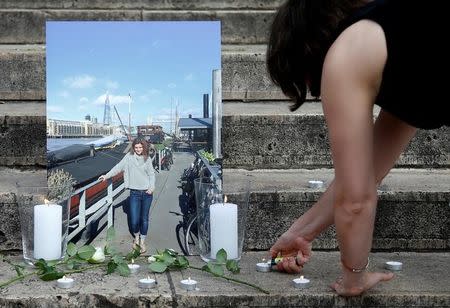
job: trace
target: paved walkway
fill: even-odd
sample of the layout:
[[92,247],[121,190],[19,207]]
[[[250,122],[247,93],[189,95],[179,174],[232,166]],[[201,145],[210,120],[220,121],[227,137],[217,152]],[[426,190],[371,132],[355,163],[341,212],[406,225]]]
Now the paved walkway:
[[[190,153],[174,153],[174,163],[169,171],[165,170],[156,173],[156,182],[153,202],[150,211],[150,219],[148,235],[146,240],[146,244],[150,253],[154,253],[156,249],[163,250],[167,247],[181,252],[178,241],[177,236],[183,238],[181,233],[177,233],[177,226],[184,222],[182,213],[183,199],[179,181],[183,172],[194,160],[194,156]],[[116,243],[120,251],[125,252],[130,251],[132,244],[132,237],[128,229],[126,209],[129,195],[127,190],[114,202],[115,208],[114,226],[116,231]],[[91,245],[98,246],[102,246],[106,238],[106,228],[97,237]]]

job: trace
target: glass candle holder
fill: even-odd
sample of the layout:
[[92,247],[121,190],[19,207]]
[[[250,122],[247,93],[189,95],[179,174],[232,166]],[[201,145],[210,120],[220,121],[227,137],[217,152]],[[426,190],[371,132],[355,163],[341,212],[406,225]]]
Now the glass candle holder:
[[25,262],[32,265],[39,259],[50,260],[61,260],[64,256],[66,251],[70,208],[70,201],[73,189],[71,185],[61,185],[52,187],[17,183],[17,199],[21,229],[23,252],[23,257]]
[[199,253],[201,258],[207,262],[216,259],[216,254],[220,249],[224,249],[227,253],[228,260],[240,260],[242,253],[244,239],[250,189],[250,185],[249,181],[238,190],[224,194],[221,187],[207,180],[209,178],[199,178],[194,181],[197,210],[197,220]]

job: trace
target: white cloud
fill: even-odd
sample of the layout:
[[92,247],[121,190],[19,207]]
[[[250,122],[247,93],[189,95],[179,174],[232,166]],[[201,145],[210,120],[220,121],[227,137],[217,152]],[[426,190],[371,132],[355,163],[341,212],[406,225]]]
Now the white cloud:
[[188,74],[184,77],[185,82],[186,81],[193,81],[194,79],[194,74],[192,73],[190,73]]
[[61,91],[58,95],[64,98],[68,98],[70,95],[71,94],[67,91]]
[[60,113],[64,112],[64,108],[60,106],[50,105],[48,105],[47,108],[47,112]]
[[79,111],[87,111],[88,110],[88,106],[86,105],[79,105],[78,108]]
[[113,90],[119,88],[119,83],[115,81],[112,81],[108,80],[107,79],[106,84],[107,89]]
[[176,84],[175,83],[171,83],[167,85],[169,86],[168,87],[172,89],[176,87]]
[[[128,95],[118,96],[113,95],[109,95],[110,106],[111,105],[128,104],[130,100],[129,96]],[[106,98],[106,94],[102,94],[94,101],[94,105],[104,105]]]
[[84,97],[81,97],[80,100],[80,102],[84,103],[88,102],[88,98]]
[[83,89],[92,87],[96,79],[95,77],[85,74],[83,75],[69,77],[63,80],[63,84],[71,88]]

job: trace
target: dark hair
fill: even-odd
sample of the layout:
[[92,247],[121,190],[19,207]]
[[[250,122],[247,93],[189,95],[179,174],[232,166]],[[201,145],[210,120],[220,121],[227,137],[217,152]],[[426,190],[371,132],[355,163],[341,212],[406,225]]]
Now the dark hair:
[[294,105],[291,106],[291,112],[297,109],[305,102],[308,88],[312,96],[319,97],[323,61],[328,50],[335,38],[340,22],[350,15],[355,9],[364,5],[368,0],[287,0],[278,10],[272,23],[267,52],[267,68],[272,81],[279,86],[285,95],[294,100]]
[[142,156],[143,154],[144,160],[146,162],[149,156],[149,147],[147,141],[143,138],[138,137],[133,140],[131,147],[129,151],[131,155],[134,155],[135,153],[134,149],[135,145],[140,144],[142,145],[143,149]]

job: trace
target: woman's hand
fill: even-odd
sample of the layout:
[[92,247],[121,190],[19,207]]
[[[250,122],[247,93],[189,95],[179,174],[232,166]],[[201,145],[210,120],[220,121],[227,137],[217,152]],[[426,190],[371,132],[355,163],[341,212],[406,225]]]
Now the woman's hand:
[[335,290],[338,295],[349,297],[350,296],[357,296],[370,289],[380,282],[383,281],[388,281],[395,277],[393,273],[370,272],[356,273],[352,273],[348,271],[344,270],[344,276],[337,279],[330,287]]
[[147,194],[152,195],[153,194],[153,190],[149,189],[146,191]]
[[105,181],[106,179],[105,175],[101,175],[98,179],[98,180]]
[[281,262],[276,265],[276,270],[283,271],[289,273],[300,273],[305,263],[308,262],[311,255],[311,242],[307,240],[303,237],[295,234],[289,230],[282,234],[275,244],[271,247],[270,252],[273,257],[277,257],[280,253],[283,258]]

